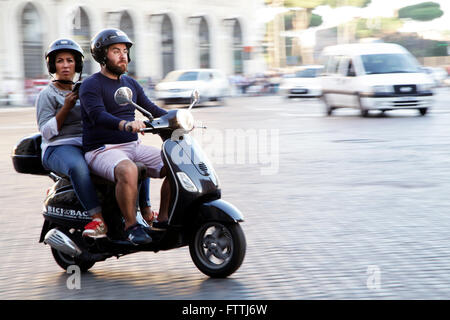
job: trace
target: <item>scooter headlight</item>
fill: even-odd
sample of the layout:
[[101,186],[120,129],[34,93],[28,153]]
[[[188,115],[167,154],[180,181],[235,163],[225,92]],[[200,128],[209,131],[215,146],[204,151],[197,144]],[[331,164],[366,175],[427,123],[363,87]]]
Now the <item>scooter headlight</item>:
[[182,172],[177,172],[177,176],[180,182],[184,189],[190,192],[198,192],[198,189],[186,173]]
[[178,110],[176,115],[176,119],[179,126],[179,127],[183,129],[183,130],[190,131],[194,128],[194,119],[191,112],[187,110]]

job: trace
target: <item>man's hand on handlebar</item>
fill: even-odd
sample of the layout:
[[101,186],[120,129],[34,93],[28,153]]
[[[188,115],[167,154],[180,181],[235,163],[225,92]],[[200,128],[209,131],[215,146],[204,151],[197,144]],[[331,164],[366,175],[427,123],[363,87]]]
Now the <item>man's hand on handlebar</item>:
[[[119,125],[122,131],[126,131],[135,133],[140,132],[141,129],[147,128],[146,127],[145,123],[141,120],[135,120],[133,121],[121,121],[121,123]],[[144,135],[144,132],[141,131],[142,134]]]

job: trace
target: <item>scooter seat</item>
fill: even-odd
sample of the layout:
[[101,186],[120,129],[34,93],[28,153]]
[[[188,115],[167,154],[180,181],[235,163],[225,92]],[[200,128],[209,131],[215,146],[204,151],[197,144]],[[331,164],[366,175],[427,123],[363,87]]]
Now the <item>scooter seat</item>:
[[[135,164],[136,164],[138,171],[138,180],[140,181],[146,178],[147,178],[147,168],[144,164],[140,162],[136,162]],[[114,183],[104,178],[99,176],[92,173],[91,174],[92,183],[97,184],[105,185],[110,184],[114,184]],[[52,171],[54,178],[65,178],[65,179],[70,181],[69,177],[63,174],[57,173]]]

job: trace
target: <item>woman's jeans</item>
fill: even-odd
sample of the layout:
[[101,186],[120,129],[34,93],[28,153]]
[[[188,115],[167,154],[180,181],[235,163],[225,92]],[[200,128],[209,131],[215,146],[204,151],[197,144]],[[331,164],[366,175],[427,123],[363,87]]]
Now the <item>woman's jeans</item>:
[[[101,212],[101,207],[93,184],[90,177],[90,172],[83,153],[82,148],[74,145],[61,145],[57,146],[51,146],[47,148],[43,158],[43,163],[44,167],[58,174],[69,176],[75,192],[83,207],[87,210],[87,214],[91,216],[96,213]],[[143,180],[139,192],[139,205],[141,210],[145,207],[151,207],[149,190],[150,186],[150,179],[148,178]]]
[[141,183],[141,184],[138,196],[139,200],[139,206],[141,210],[146,207],[151,207],[150,198],[150,178],[145,178]]
[[65,175],[69,177],[73,186],[75,192],[78,198],[85,209],[88,215],[92,216],[93,214],[101,212],[101,207],[95,189],[90,177],[90,172],[84,157],[84,153],[80,147],[73,145],[61,145],[57,146],[51,146],[47,148],[43,158],[43,165],[48,169],[55,172],[55,173]]

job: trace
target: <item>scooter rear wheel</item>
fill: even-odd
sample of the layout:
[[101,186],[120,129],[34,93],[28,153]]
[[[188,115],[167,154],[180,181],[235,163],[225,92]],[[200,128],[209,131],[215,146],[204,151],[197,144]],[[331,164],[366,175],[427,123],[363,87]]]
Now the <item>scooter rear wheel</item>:
[[239,268],[243,261],[246,249],[246,242],[244,234],[239,224],[225,224],[221,222],[208,222],[199,226],[189,245],[190,253],[192,260],[199,270],[205,274],[213,278],[224,278],[232,274]]
[[85,272],[89,270],[95,263],[95,262],[90,261],[86,261],[74,258],[60,251],[53,248],[51,248],[52,254],[56,262],[62,269],[67,270],[69,266],[73,265],[77,265],[80,269],[81,272]]

